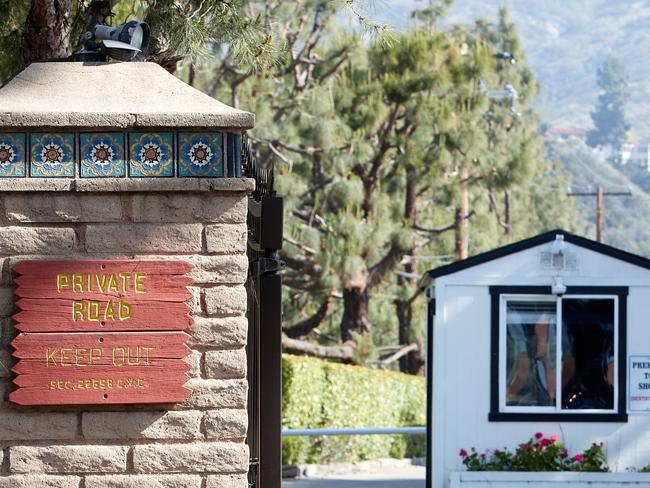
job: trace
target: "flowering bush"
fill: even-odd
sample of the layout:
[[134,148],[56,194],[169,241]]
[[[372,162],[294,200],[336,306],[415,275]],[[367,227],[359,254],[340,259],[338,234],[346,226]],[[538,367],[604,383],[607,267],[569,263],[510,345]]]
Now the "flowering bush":
[[603,443],[595,444],[580,454],[571,456],[568,451],[558,439],[556,435],[545,437],[541,432],[537,432],[528,442],[520,444],[513,453],[504,448],[504,450],[494,449],[479,454],[474,447],[468,452],[464,449],[459,450],[462,461],[469,471],[598,471],[603,472],[609,470],[606,461]]

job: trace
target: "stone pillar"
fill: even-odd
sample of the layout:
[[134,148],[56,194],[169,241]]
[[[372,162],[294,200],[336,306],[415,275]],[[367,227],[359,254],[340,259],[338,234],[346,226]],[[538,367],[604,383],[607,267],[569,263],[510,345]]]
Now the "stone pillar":
[[[249,450],[245,443],[247,424],[246,404],[247,394],[245,342],[247,333],[245,280],[247,275],[246,238],[247,193],[252,189],[252,181],[239,178],[209,179],[61,179],[0,179],[0,322],[1,326],[0,411],[0,487],[82,488],[246,488]],[[192,349],[190,379],[187,385],[194,393],[182,404],[23,407],[7,401],[13,376],[10,343],[16,334],[11,316],[16,312],[12,266],[24,259],[88,259],[92,258],[180,259],[193,263],[193,327],[189,344]]]

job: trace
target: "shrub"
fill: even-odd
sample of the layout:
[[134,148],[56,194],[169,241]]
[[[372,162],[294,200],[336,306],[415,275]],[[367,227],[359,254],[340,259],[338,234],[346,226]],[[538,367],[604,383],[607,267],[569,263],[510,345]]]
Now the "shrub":
[[[283,355],[283,428],[307,428],[388,427],[426,425],[426,388],[424,378],[411,376],[399,373],[372,370],[367,368],[337,364],[311,358]],[[355,462],[360,460],[387,457],[410,457],[423,456],[425,451],[425,436],[385,435],[288,437],[283,439],[283,462],[287,464],[320,463],[335,461]]]
[[469,453],[463,448],[459,454],[463,459],[463,463],[469,471],[599,471],[603,472],[608,470],[603,444],[594,444],[582,453],[571,456],[566,448],[558,440],[556,435],[552,435],[547,438],[541,432],[537,432],[529,441],[519,445],[513,454],[504,448],[504,450],[494,449],[479,454],[473,447]]

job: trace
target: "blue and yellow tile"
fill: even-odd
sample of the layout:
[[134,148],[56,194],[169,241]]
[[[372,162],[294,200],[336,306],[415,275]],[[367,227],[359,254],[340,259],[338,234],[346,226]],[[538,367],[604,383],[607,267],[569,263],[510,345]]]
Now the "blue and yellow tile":
[[178,175],[181,177],[219,177],[223,176],[223,135],[219,132],[179,132],[178,137]]
[[26,137],[24,133],[0,133],[0,177],[24,177],[26,174]]
[[129,176],[134,177],[170,177],[174,175],[174,167],[173,132],[134,132],[129,135]]
[[35,177],[74,177],[75,173],[75,138],[73,133],[49,133],[34,133],[30,134],[30,149],[31,153],[30,164],[30,176]]
[[124,134],[119,132],[102,132],[100,133],[80,133],[80,176],[86,178],[117,177],[124,177],[126,172]]

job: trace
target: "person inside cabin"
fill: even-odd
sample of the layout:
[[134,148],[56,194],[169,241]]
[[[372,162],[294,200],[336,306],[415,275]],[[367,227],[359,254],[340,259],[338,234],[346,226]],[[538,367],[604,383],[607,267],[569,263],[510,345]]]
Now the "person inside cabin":
[[[605,410],[612,409],[614,404],[615,357],[614,352],[614,305],[612,299],[566,298],[561,301],[562,315],[560,354],[561,362],[557,364],[557,303],[549,301],[512,301],[507,303],[506,378],[506,406],[525,406],[550,407],[558,405],[556,383],[560,381],[559,409]],[[562,368],[557,376],[557,367]]]
[[555,342],[556,333],[555,302],[509,302],[507,312],[507,361],[506,406],[555,406],[556,391]]

